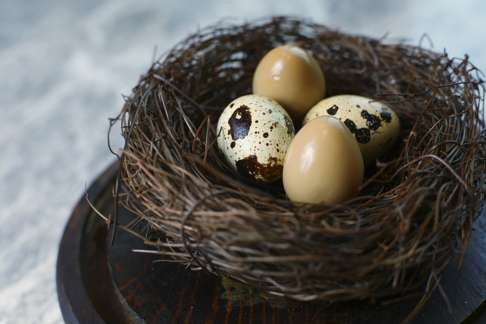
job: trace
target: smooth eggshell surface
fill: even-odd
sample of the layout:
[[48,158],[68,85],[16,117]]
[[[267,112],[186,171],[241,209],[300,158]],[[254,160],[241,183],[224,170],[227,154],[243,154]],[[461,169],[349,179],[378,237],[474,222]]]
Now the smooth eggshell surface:
[[317,62],[309,52],[299,47],[291,45],[284,45],[276,48],[267,53],[259,63],[254,74],[253,81],[253,93],[269,97],[275,100],[281,104],[295,121],[300,121],[304,116],[307,111],[325,95],[325,80],[321,68]]
[[306,124],[296,135],[289,148],[285,159],[283,171],[283,184],[288,197],[291,201],[305,203],[316,203],[335,204],[344,201],[357,193],[363,180],[364,168],[362,157],[357,143],[350,132],[343,123],[336,119],[328,117],[321,117],[313,120]]
[[284,109],[275,101],[269,98],[255,95],[247,95],[238,98],[231,102],[220,115],[217,126],[218,135],[217,139],[218,147],[223,153],[228,163],[240,174],[252,180],[259,182],[273,182],[281,178],[283,163],[287,149],[295,133],[293,124],[291,119]]
[[393,146],[399,136],[400,126],[399,119],[395,112],[388,106],[378,101],[365,97],[354,95],[339,95],[323,99],[311,109],[304,118],[303,125],[316,117],[325,116],[330,116],[341,120],[352,133],[359,144],[366,165],[371,165],[375,163],[376,159],[382,155]]

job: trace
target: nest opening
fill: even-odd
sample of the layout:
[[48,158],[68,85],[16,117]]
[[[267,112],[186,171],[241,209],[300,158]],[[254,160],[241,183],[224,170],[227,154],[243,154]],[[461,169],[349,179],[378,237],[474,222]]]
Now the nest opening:
[[[480,73],[467,56],[462,59],[449,58],[446,53],[436,53],[418,46],[384,43],[380,40],[341,33],[315,23],[290,17],[274,17],[240,25],[216,24],[184,39],[151,67],[129,96],[119,118],[126,144],[121,156],[121,182],[125,189],[118,193],[117,200],[140,218],[131,225],[159,252],[162,259],[168,259],[235,279],[273,295],[304,301],[315,300],[339,301],[385,298],[414,291],[424,283],[438,277],[455,252],[464,248],[468,242],[473,222],[485,197],[484,178],[486,163],[483,100],[484,91]],[[216,146],[216,123],[223,108],[236,97],[250,93],[252,76],[258,62],[265,53],[274,47],[291,42],[311,51],[323,69],[328,83],[328,96],[339,94],[357,94],[381,100],[393,108],[400,117],[402,128],[400,143],[368,173],[360,195],[339,206],[295,205],[289,202],[279,186],[263,188],[242,181],[226,164]],[[433,284],[426,289],[430,293]]]

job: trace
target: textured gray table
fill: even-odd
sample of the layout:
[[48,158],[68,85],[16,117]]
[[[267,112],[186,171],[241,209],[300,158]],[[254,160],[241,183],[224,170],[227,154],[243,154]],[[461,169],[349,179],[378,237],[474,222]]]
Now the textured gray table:
[[71,209],[88,184],[112,159],[106,148],[107,118],[116,114],[122,103],[121,94],[126,94],[150,64],[156,45],[160,54],[186,34],[224,17],[250,18],[273,14],[290,14],[308,16],[320,22],[346,31],[381,36],[388,32],[390,41],[404,39],[417,44],[420,37],[426,31],[434,41],[434,48],[440,52],[445,46],[456,57],[467,52],[478,66],[486,70],[486,44],[483,37],[486,24],[486,15],[482,1],[424,0],[400,1],[370,0],[353,3],[338,0],[266,1],[163,1],[104,1],[86,0],[75,3],[62,0],[31,1],[21,0],[1,0],[0,5],[0,151],[0,323],[57,323],[62,322],[55,293],[54,270],[58,242]]

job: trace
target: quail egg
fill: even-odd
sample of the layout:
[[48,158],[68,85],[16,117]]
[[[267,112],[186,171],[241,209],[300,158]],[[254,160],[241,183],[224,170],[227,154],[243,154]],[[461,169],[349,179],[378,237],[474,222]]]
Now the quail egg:
[[256,182],[271,183],[281,178],[284,159],[288,147],[295,133],[292,121],[285,109],[274,100],[266,97],[255,95],[245,95],[234,100],[225,108],[219,118],[217,125],[217,143],[220,150],[224,155],[229,165],[241,175]]
[[388,106],[378,101],[365,97],[354,95],[338,95],[322,100],[308,111],[304,119],[304,124],[317,117],[322,116],[330,116],[341,120],[351,132],[359,144],[366,165],[373,165],[377,159],[391,148],[398,138],[400,129],[400,123],[397,114]]

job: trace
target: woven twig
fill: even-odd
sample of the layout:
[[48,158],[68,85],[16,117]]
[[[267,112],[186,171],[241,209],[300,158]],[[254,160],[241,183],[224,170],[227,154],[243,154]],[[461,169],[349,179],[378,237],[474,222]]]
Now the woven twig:
[[[180,42],[144,75],[127,100],[120,117],[122,130],[126,143],[121,159],[121,180],[126,189],[117,199],[146,225],[141,233],[163,258],[233,278],[271,294],[304,301],[315,300],[336,301],[385,298],[409,293],[425,285],[426,296],[435,286],[440,274],[456,252],[464,251],[470,236],[472,224],[485,197],[486,140],[483,116],[483,87],[480,73],[467,57],[457,59],[419,47],[400,44],[385,44],[379,40],[341,33],[311,22],[288,17],[277,17],[240,25],[221,23],[202,30]],[[252,75],[259,60],[271,48],[291,41],[311,51],[325,72],[329,95],[344,93],[366,96],[384,101],[398,113],[402,126],[401,138],[395,149],[377,163],[376,167],[368,172],[365,184],[356,198],[336,206],[294,205],[287,200],[280,186],[264,188],[252,185],[239,178],[225,163],[217,149],[215,127],[220,111],[234,98],[251,92]]]

